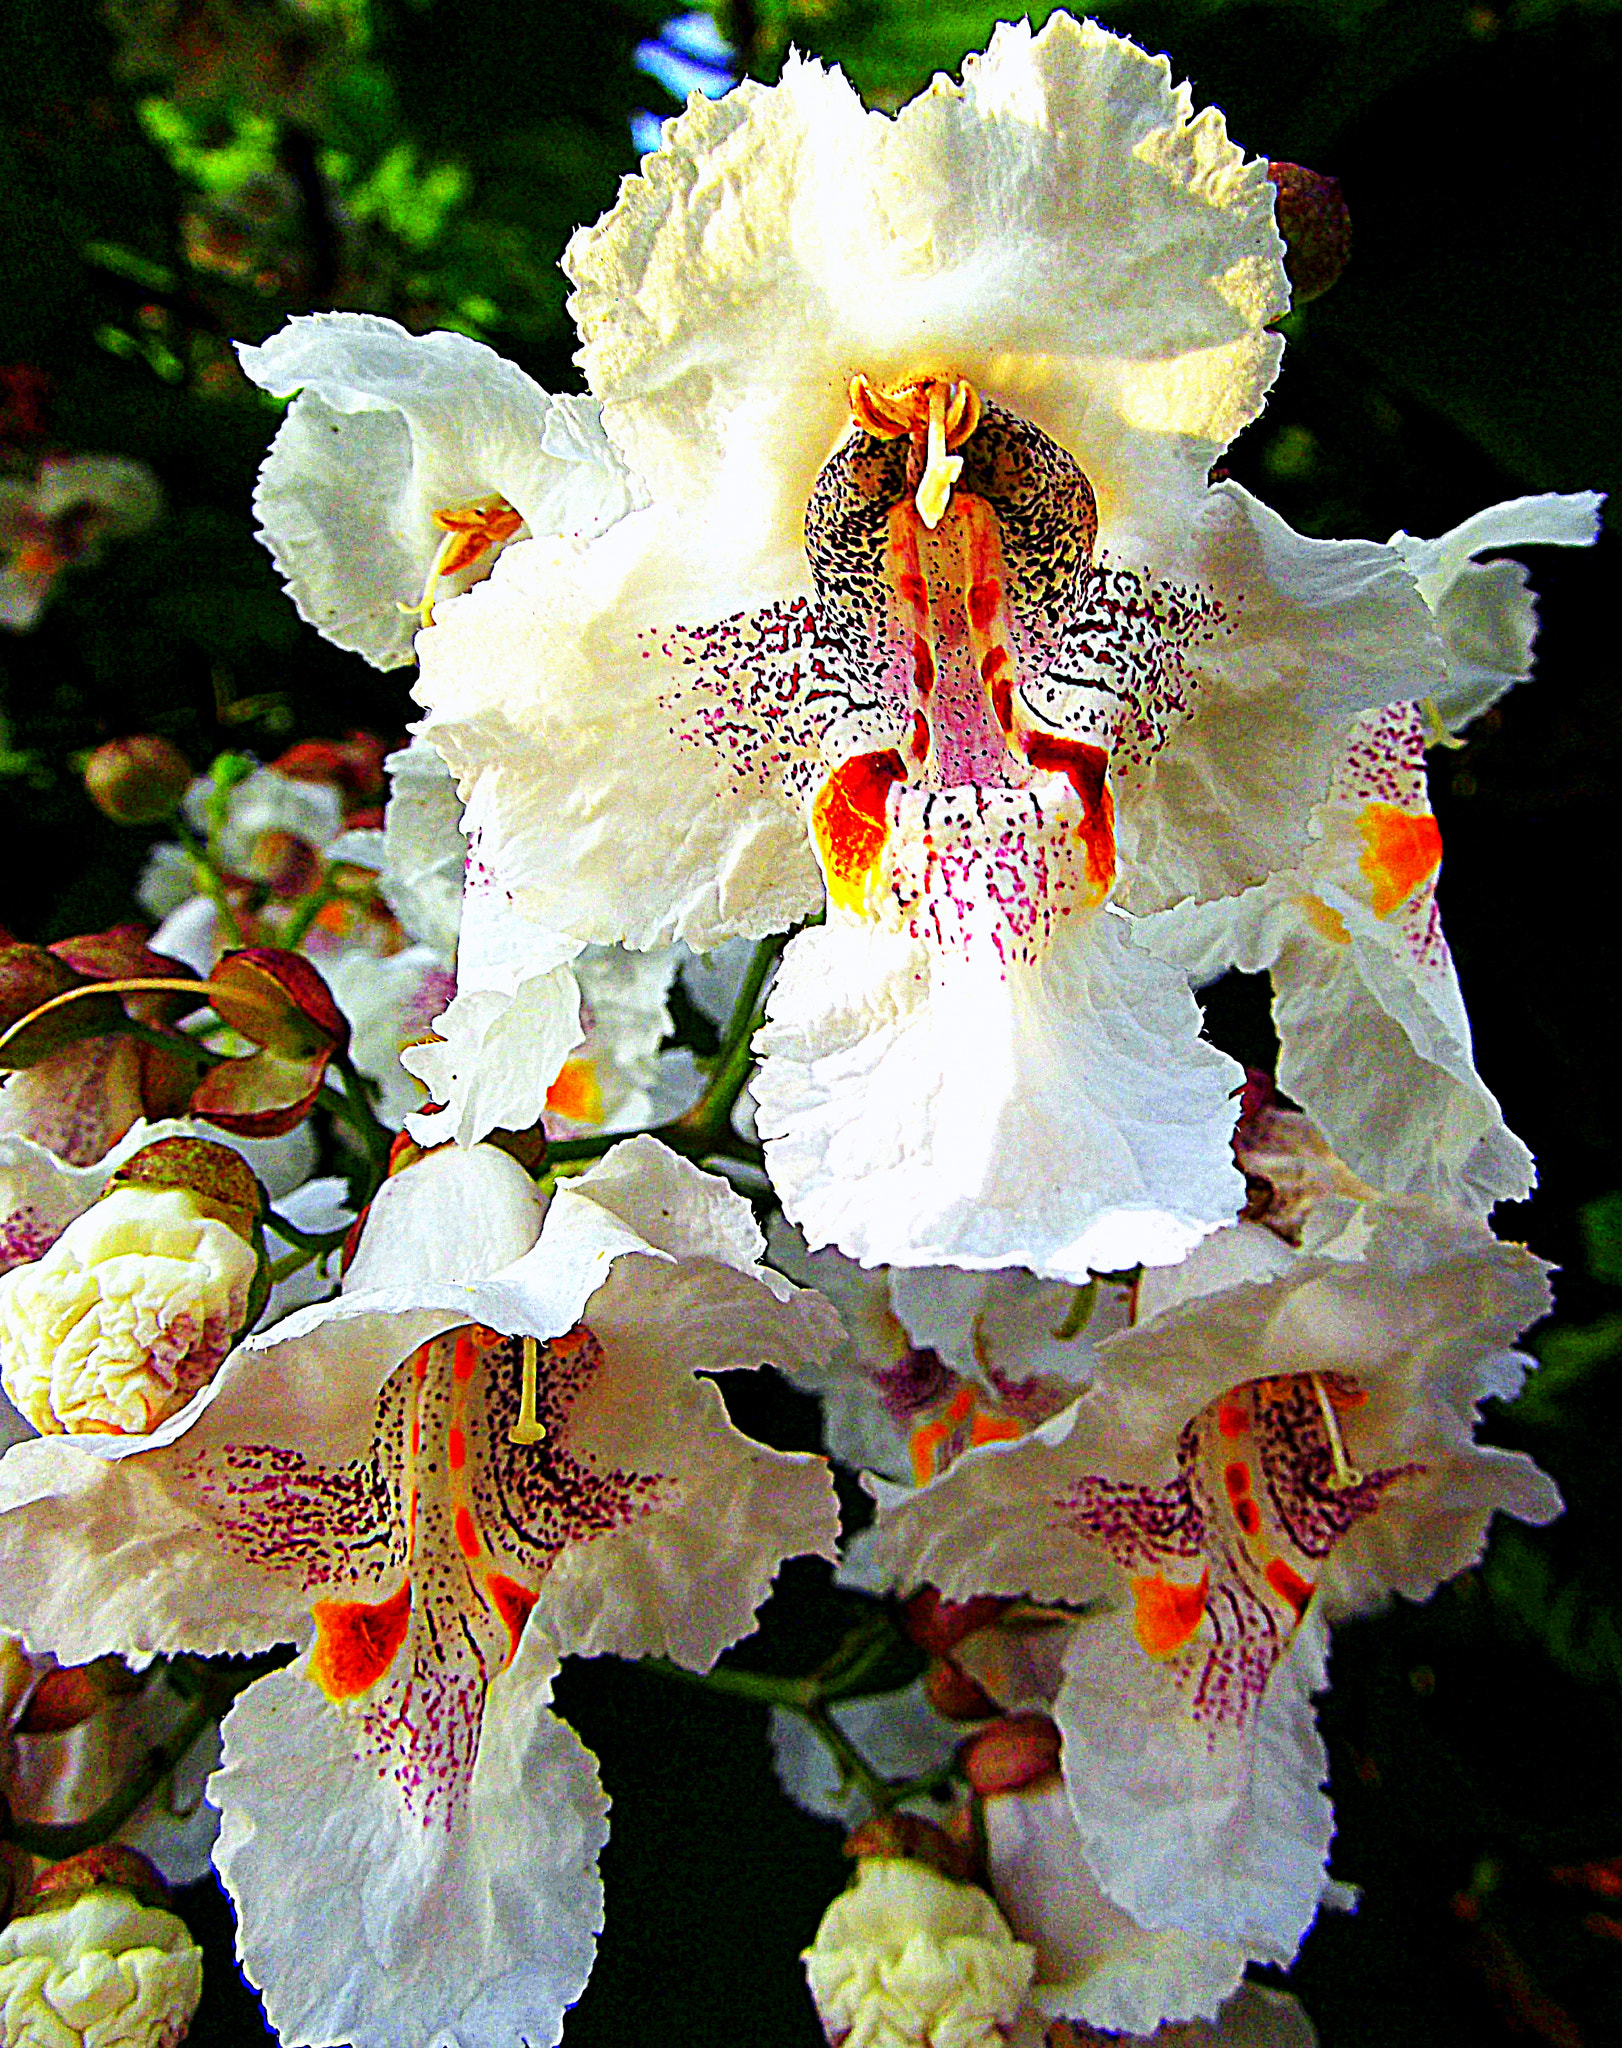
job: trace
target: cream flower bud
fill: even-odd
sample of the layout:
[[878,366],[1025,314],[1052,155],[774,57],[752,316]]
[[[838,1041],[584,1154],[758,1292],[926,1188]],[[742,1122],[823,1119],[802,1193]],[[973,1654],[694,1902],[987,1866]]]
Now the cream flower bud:
[[991,1899],[978,1887],[948,1879],[924,1863],[897,1858],[870,1858],[860,1864],[855,1881],[829,1908],[802,1960],[827,2041],[859,2048],[998,2048],[1011,2034],[1033,1974],[1036,1951],[1015,1939]]
[[172,2048],[184,2038],[202,1993],[202,1955],[182,1921],[167,1911],[142,1904],[122,1887],[97,1886],[65,1904],[25,1914],[0,1930],[0,2039],[32,2048]]
[[0,1379],[13,1403],[41,1433],[146,1433],[181,1408],[212,1376],[246,1322],[258,1264],[255,1248],[214,1212],[219,1206],[186,1188],[116,1187],[66,1229],[40,1259],[0,1276]]

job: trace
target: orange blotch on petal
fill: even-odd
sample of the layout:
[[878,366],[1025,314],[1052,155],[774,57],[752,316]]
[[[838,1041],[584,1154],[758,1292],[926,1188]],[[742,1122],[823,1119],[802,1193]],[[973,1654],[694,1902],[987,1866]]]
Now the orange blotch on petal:
[[1377,917],[1386,918],[1404,902],[1439,868],[1443,852],[1439,826],[1432,813],[1408,813],[1387,804],[1370,802],[1358,817],[1358,830],[1365,844],[1358,868],[1371,885],[1372,907]]
[[591,1059],[569,1058],[548,1090],[545,1105],[547,1111],[568,1121],[578,1123],[600,1123],[604,1113],[604,1096]]
[[1218,1412],[1218,1426],[1221,1434],[1225,1439],[1234,1440],[1248,1433],[1249,1424],[1246,1410],[1237,1403],[1225,1402],[1220,1405]]
[[457,1336],[455,1344],[453,1370],[454,1378],[461,1383],[471,1379],[478,1366],[480,1354],[484,1347],[480,1345],[473,1329],[463,1329]]
[[504,1574],[492,1572],[486,1575],[484,1583],[490,1602],[506,1627],[509,1639],[508,1663],[516,1653],[527,1619],[538,1598],[537,1594]]
[[366,1693],[384,1676],[404,1642],[408,1630],[411,1606],[411,1583],[407,1577],[396,1592],[379,1602],[327,1600],[316,1602],[311,1610],[318,1634],[307,1673],[329,1699],[341,1703]]
[[480,1540],[477,1526],[469,1509],[464,1506],[457,1508],[454,1518],[454,1529],[456,1541],[464,1556],[470,1559],[477,1557],[480,1549]]
[[1135,1606],[1135,1633],[1146,1654],[1161,1658],[1177,1650],[1192,1637],[1205,1614],[1209,1587],[1209,1567],[1193,1585],[1172,1584],[1158,1574],[1133,1579],[1131,1585]]
[[460,1471],[465,1467],[467,1454],[465,1433],[460,1427],[452,1426],[448,1434],[448,1460],[451,1471]]
[[824,864],[830,898],[843,908],[862,914],[868,906],[888,832],[887,806],[890,790],[906,778],[901,757],[894,749],[854,755],[833,770],[812,804],[812,828]]
[[1292,1607],[1298,1620],[1304,1615],[1314,1589],[1312,1583],[1304,1578],[1282,1559],[1274,1559],[1266,1568],[1265,1576],[1269,1586]]

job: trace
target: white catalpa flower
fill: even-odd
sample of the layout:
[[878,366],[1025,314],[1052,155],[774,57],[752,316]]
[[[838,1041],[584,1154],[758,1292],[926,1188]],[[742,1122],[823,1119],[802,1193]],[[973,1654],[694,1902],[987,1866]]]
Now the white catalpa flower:
[[553,2043],[589,1972],[602,1896],[594,1868],[607,1805],[583,1746],[545,1707],[562,1654],[663,1655],[701,1669],[744,1633],[785,1556],[831,1552],[837,1516],[823,1461],[766,1449],[734,1430],[708,1372],[815,1354],[834,1341],[830,1311],[757,1265],[761,1242],[743,1201],[648,1139],[633,1139],[543,1202],[514,1160],[490,1147],[442,1148],[383,1184],[340,1294],[241,1344],[193,1405],[142,1441],[35,1439],[0,1461],[0,1616],[61,1656],[243,1653],[294,1640],[299,1661],[248,1688],[225,1721],[223,1765],[209,1789],[224,1818],[216,1860],[236,1903],[240,1951],[285,2047],[342,2040],[359,2048],[415,2048],[444,2029],[470,2048]]
[[17,478],[0,478],[0,626],[27,632],[37,623],[63,570],[96,561],[107,538],[130,536],[151,526],[162,513],[163,499],[158,481],[146,464],[129,457],[91,454],[45,459],[31,483]]
[[[282,841],[293,838],[317,853],[329,846],[343,830],[343,809],[341,793],[330,784],[290,776],[273,767],[260,766],[230,787],[222,802],[211,778],[199,777],[188,790],[183,807],[188,822],[199,835],[210,839],[214,856],[231,873],[261,879],[276,861]],[[210,830],[216,805],[220,813],[218,826]]]
[[482,344],[455,332],[415,336],[380,315],[341,312],[296,317],[261,346],[237,345],[243,369],[257,385],[280,396],[298,393],[261,472],[254,500],[262,535],[301,615],[327,638],[385,669],[410,662],[413,632],[432,615],[433,602],[488,572],[493,551],[520,533],[594,535],[636,502],[637,490],[602,434],[595,405],[585,398],[551,396]]
[[930,1583],[954,1600],[992,1592],[1096,1608],[1074,1630],[1053,1712],[1064,1734],[1063,1775],[1088,1865],[1108,1898],[1140,1924],[1287,1964],[1318,1907],[1332,1825],[1310,1695],[1323,1687],[1327,1622],[1379,1605],[1393,1590],[1418,1601],[1477,1558],[1494,1511],[1543,1522],[1560,1507],[1554,1487],[1525,1457],[1472,1442],[1478,1402],[1514,1396],[1529,1361],[1509,1347],[1549,1300],[1539,1261],[1468,1221],[1423,1204],[1386,1202],[1355,1211],[1336,1237],[1297,1253],[1260,1227],[1244,1232],[1242,1262],[1220,1237],[1162,1282],[1162,1312],[1099,1347],[1099,1379],[1070,1409],[1019,1442],[969,1451],[915,1494],[884,1487],[876,1557],[901,1585]]
[[116,1885],[96,1885],[66,1903],[27,1912],[0,1929],[0,2039],[34,2048],[176,2048],[185,2036],[202,1992],[203,1958],[184,1923],[175,1914],[140,1902],[130,1891]]
[[1038,1278],[1020,1269],[974,1272],[945,1267],[863,1269],[833,1250],[808,1253],[802,1235],[779,1216],[769,1226],[770,1261],[793,1280],[816,1288],[839,1309],[848,1339],[825,1365],[790,1370],[795,1383],[821,1399],[826,1448],[847,1465],[921,1486],[970,1445],[1015,1438],[1068,1405],[1095,1374],[1097,1341],[1129,1325],[1137,1287],[1123,1278],[1092,1276],[1084,1286]]
[[925,1863],[898,1857],[872,1857],[861,1860],[853,1884],[831,1904],[803,1958],[811,1993],[828,2042],[888,2048],[1004,2048],[1023,2004],[1034,1961],[1032,1949],[1016,1940],[990,1898],[979,1887],[946,1877]]
[[1346,721],[1444,669],[1427,610],[1392,549],[1303,540],[1239,488],[1205,486],[1210,463],[1260,407],[1282,345],[1267,329],[1288,304],[1267,176],[1152,58],[1106,31],[1056,15],[1038,36],[1017,25],[893,118],[865,111],[843,76],[794,60],[780,82],[690,106],[605,218],[570,245],[583,362],[609,435],[655,496],[594,541],[517,543],[417,641],[427,734],[458,773],[479,853],[512,906],[547,929],[635,947],[764,935],[827,905],[827,921],[789,946],[771,996],[755,1092],[768,1169],[792,1220],[864,1263],[1021,1266],[1054,1278],[1175,1259],[1240,1205],[1227,1143],[1238,1071],[1204,1042],[1185,978],[1133,946],[1128,916],[1243,889],[1297,859]]
[[1228,901],[1183,904],[1146,921],[1138,936],[1161,956],[1207,981],[1231,967],[1272,973],[1280,1087],[1306,1107],[1353,1170],[1387,1192],[1426,1194],[1484,1212],[1497,1200],[1524,1198],[1535,1180],[1530,1153],[1510,1131],[1473,1064],[1470,1028],[1436,901],[1443,845],[1428,793],[1425,748],[1488,708],[1530,672],[1537,613],[1520,564],[1504,559],[1478,565],[1472,556],[1489,549],[1532,544],[1587,545],[1595,538],[1600,498],[1587,494],[1524,498],[1490,508],[1434,541],[1393,538],[1436,616],[1448,662],[1447,682],[1434,698],[1364,713],[1350,729],[1326,800],[1313,814],[1314,843],[1301,864]]
[[347,948],[322,960],[321,972],[333,999],[351,1027],[350,1056],[359,1073],[378,1084],[377,1114],[386,1126],[397,1131],[424,1100],[423,1087],[401,1063],[404,1049],[420,1044],[455,995],[455,977],[431,947],[415,945],[382,957],[360,948]]

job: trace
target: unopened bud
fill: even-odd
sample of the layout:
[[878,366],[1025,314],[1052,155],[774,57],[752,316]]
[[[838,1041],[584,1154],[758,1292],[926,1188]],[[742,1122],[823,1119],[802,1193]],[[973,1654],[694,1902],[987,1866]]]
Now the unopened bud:
[[821,2025],[829,2043],[893,2041],[951,2043],[953,2048],[1003,2048],[1025,2001],[1036,1963],[1034,1948],[1017,1941],[990,1897],[977,1886],[952,1881],[922,1862],[896,1858],[867,1858],[860,1863],[854,1884],[831,1903],[803,1960]]
[[926,1586],[906,1601],[902,1614],[903,1625],[910,1639],[932,1656],[946,1657],[962,1638],[991,1623],[1012,1603],[1005,1597],[983,1595],[961,1602],[945,1601],[935,1587]]
[[1292,302],[1297,307],[1326,293],[1338,279],[1350,258],[1352,237],[1351,216],[1337,179],[1294,164],[1274,161],[1267,172],[1276,189],[1275,219],[1286,246],[1284,268],[1292,290]]
[[1034,1713],[1012,1714],[969,1737],[959,1748],[959,1763],[973,1791],[982,1798],[1020,1789],[1054,1773],[1059,1767],[1060,1737],[1056,1724],[1045,1715]]
[[27,1735],[60,1733],[81,1725],[104,1707],[106,1697],[93,1666],[72,1666],[46,1672],[38,1682],[16,1724],[18,1732]]
[[174,815],[195,775],[191,765],[170,741],[150,733],[106,742],[90,755],[83,770],[86,793],[98,809],[116,823],[135,826],[159,823]]
[[181,1919],[151,1900],[156,1873],[139,1856],[107,1846],[45,1872],[15,1918],[0,1931],[0,1999],[5,2041],[51,2043],[53,2048],[92,2048],[116,2040],[120,2048],[174,2048],[185,2036],[202,1994],[202,1956]]
[[873,1816],[844,1839],[843,1854],[856,1861],[872,1858],[901,1858],[923,1863],[947,1877],[960,1881],[969,1875],[972,1865],[972,1851],[969,1843],[957,1840],[932,1821],[911,1812],[892,1812]]
[[296,898],[309,892],[319,881],[322,870],[321,856],[315,847],[297,834],[283,830],[268,830],[254,841],[246,866],[248,873],[267,887],[273,896],[284,899]]
[[263,1198],[257,1182],[235,1152],[204,1140],[172,1139],[148,1146],[121,1167],[100,1199],[68,1225],[41,1257],[0,1275],[0,1380],[13,1403],[41,1433],[145,1434],[184,1406],[215,1374],[235,1340],[255,1320],[269,1287],[259,1228]]
[[945,1719],[963,1721],[987,1720],[998,1714],[999,1706],[972,1677],[950,1658],[935,1659],[927,1670],[923,1681],[925,1694],[931,1706]]

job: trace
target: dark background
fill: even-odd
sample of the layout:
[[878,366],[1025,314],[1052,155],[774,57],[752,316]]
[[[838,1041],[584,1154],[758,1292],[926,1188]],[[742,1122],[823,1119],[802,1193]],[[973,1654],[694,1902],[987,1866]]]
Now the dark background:
[[[37,630],[0,640],[0,830],[7,832],[0,917],[19,936],[48,940],[121,920],[147,838],[104,822],[82,796],[75,757],[102,739],[144,729],[168,734],[200,765],[225,746],[273,757],[292,737],[404,729],[409,671],[382,677],[299,624],[251,532],[251,479],[278,415],[235,371],[226,337],[260,339],[292,312],[340,303],[478,333],[555,389],[577,386],[556,256],[572,226],[601,212],[634,162],[627,116],[675,105],[631,60],[666,8],[348,0],[322,7],[13,1],[0,77],[0,189],[7,271],[0,362],[45,373],[41,430],[7,427],[0,458],[15,468],[48,447],[139,455],[163,480],[168,518],[63,583]],[[1539,1194],[1496,1220],[1563,1268],[1538,1389],[1491,1431],[1538,1454],[1566,1487],[1571,1512],[1553,1531],[1501,1536],[1488,1562],[1430,1603],[1339,1631],[1323,1718],[1335,1762],[1336,1873],[1366,1888],[1360,1912],[1319,1926],[1293,1978],[1328,2047],[1468,2048],[1622,2041],[1622,1609],[1614,1470],[1622,1437],[1622,1211],[1615,1009],[1603,992],[1618,914],[1615,543],[1530,554],[1545,619],[1538,674],[1432,769],[1448,855],[1440,893],[1487,1080],[1541,1161]],[[1248,150],[1338,175],[1356,225],[1353,264],[1330,295],[1293,316],[1283,380],[1227,466],[1310,534],[1436,533],[1490,501],[1532,490],[1613,486],[1622,434],[1615,353],[1621,16],[1612,2],[1123,5],[1103,18],[1172,58]],[[597,1752],[615,1805],[602,1959],[566,2034],[569,2044],[818,2039],[794,1960],[843,1875],[836,1831],[788,1809],[772,1785],[760,1710],[605,1662],[567,1668],[559,1704]],[[876,104],[893,106],[987,38],[995,7],[773,3],[719,15],[747,67],[769,79],[789,41],[844,63]],[[210,1957],[199,2044],[251,2044],[260,2022],[229,1964],[229,1907],[211,1886],[182,1902]],[[793,1567],[754,1656],[805,1669],[836,1625],[817,1568]],[[816,1445],[815,1409],[780,1386],[731,1387],[739,1420],[791,1448]],[[1211,997],[1212,1033],[1241,1058],[1268,1059],[1265,990],[1230,982]]]

